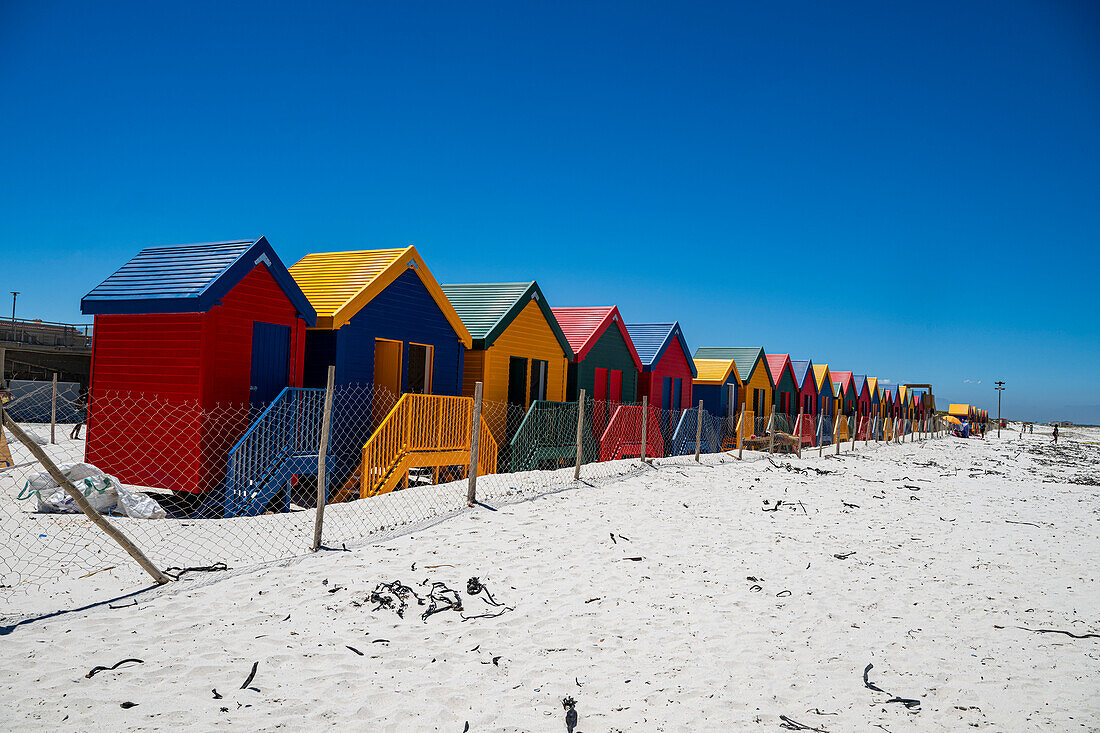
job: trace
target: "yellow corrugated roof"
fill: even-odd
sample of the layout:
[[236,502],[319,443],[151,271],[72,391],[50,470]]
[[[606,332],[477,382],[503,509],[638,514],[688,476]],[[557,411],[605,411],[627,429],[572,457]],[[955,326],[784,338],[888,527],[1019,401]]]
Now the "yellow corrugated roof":
[[868,384],[870,392],[875,393],[879,393],[877,381],[877,377],[868,377]]
[[969,415],[970,409],[970,404],[950,404],[948,413],[953,416],[961,415],[965,416]]
[[697,371],[696,383],[706,383],[721,384],[726,382],[732,372],[736,370],[734,359],[694,359]]
[[815,379],[819,393],[822,388],[825,376],[828,371],[828,364],[816,364],[813,366]]
[[319,318],[335,318],[341,309],[349,305],[377,278],[400,258],[407,249],[384,249],[380,250],[321,253],[308,254],[288,269],[291,274],[316,310]]
[[413,268],[467,349],[472,347],[472,340],[469,332],[416,250],[412,246],[401,249],[389,249],[308,254],[288,270],[317,312],[317,328],[337,329],[344,325],[370,301],[409,268]]

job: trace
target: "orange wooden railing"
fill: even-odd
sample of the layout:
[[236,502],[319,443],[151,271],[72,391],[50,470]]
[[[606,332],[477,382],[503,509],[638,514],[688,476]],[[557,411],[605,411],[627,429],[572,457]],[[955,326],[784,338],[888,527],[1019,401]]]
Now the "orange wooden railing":
[[[363,447],[360,471],[360,496],[364,498],[391,491],[405,481],[410,467],[452,465],[468,469],[470,458],[471,425],[473,402],[472,398],[414,394],[404,394]],[[482,416],[480,423],[478,466],[479,475],[494,472],[497,462],[497,445]]]

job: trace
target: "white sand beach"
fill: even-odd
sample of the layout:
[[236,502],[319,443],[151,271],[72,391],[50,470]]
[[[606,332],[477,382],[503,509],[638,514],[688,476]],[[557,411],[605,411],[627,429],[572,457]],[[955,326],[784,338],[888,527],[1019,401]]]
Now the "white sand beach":
[[[1063,446],[1052,448],[1044,429],[1021,440],[1014,430],[984,441],[950,438],[899,445],[859,444],[855,453],[797,458],[704,464],[670,460],[620,480],[581,484],[526,500],[469,510],[380,543],[225,573],[188,575],[174,584],[123,597],[144,585],[139,575],[108,573],[13,597],[0,627],[0,730],[240,730],[564,731],[563,697],[575,698],[580,731],[698,731],[812,729],[825,731],[1100,730],[1100,637],[1100,588],[1095,568],[1100,549],[1100,430],[1064,430]],[[426,597],[433,581],[460,592],[464,609],[420,617],[426,607],[412,603],[403,617],[368,600],[378,583],[399,580]],[[509,610],[496,617],[469,618],[501,610],[465,592],[473,575]],[[128,658],[144,660],[87,677],[89,670]]]

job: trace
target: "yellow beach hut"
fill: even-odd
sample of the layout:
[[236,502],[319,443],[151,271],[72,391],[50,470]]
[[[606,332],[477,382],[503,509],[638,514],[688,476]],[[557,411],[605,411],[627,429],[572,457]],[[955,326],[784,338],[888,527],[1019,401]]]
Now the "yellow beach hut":
[[483,415],[499,444],[510,438],[508,427],[516,428],[534,401],[564,401],[568,361],[573,357],[573,352],[537,282],[513,283],[442,284],[442,290],[471,334],[473,347],[465,355],[462,394],[472,397],[477,381],[483,382]]

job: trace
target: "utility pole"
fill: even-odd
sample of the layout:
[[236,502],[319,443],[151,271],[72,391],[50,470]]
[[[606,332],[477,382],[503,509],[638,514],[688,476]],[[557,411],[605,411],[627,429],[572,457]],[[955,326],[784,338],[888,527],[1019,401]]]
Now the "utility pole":
[[15,330],[16,322],[16,302],[17,296],[21,293],[18,291],[10,291],[13,296],[12,317],[11,316],[12,329],[11,340],[16,342],[16,334]]
[[1001,395],[1005,388],[1005,381],[995,381],[996,388],[998,392],[998,425],[997,434],[1000,438],[1001,416]]

